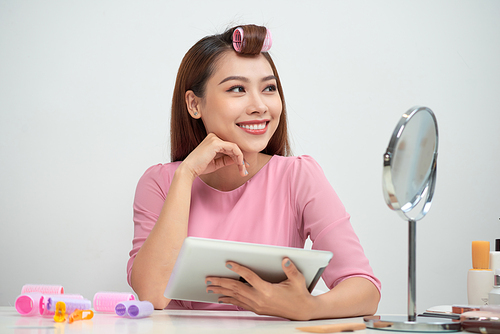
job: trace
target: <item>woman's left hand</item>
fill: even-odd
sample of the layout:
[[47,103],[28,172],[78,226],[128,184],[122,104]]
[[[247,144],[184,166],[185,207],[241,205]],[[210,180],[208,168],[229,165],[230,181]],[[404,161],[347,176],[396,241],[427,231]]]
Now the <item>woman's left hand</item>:
[[307,289],[304,277],[289,258],[284,258],[282,262],[282,268],[287,277],[285,281],[273,284],[263,280],[255,273],[251,270],[234,262],[228,261],[226,266],[246,280],[248,284],[242,282],[234,279],[217,277],[206,277],[207,293],[223,294],[219,299],[220,303],[232,304],[261,315],[267,315],[278,316],[294,320],[309,320],[313,312],[314,304],[314,298]]

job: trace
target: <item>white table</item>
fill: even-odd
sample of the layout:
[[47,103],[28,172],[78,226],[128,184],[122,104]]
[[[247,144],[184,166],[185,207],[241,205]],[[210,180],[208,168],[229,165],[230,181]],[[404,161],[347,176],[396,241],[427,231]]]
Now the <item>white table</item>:
[[[176,333],[187,334],[194,333],[198,334],[203,333],[267,333],[271,334],[290,333],[305,333],[296,329],[298,327],[337,323],[356,322],[363,322],[363,318],[356,318],[308,321],[291,321],[281,318],[256,315],[252,312],[240,311],[211,311],[171,310],[155,311],[152,315],[146,318],[138,319],[121,318],[113,313],[100,313],[96,312],[91,320],[76,321],[71,324],[54,322],[53,318],[33,317],[20,316],[13,307],[0,307],[0,333],[14,333],[19,334],[44,333],[70,334],[75,333],[101,333],[105,334],[118,333],[122,334],[131,333]],[[395,333],[369,329],[354,332],[364,334],[371,333],[376,334]]]

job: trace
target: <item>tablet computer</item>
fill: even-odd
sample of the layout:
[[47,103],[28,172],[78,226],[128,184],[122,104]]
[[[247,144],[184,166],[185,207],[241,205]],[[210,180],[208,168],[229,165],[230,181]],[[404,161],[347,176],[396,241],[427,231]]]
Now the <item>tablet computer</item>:
[[214,276],[241,279],[241,277],[226,267],[226,261],[234,261],[252,270],[264,280],[273,283],[278,283],[286,279],[281,263],[284,257],[289,257],[305,278],[308,289],[311,293],[333,255],[330,251],[308,250],[299,248],[285,247],[221,240],[192,237],[187,237],[183,243],[164,294],[165,297],[172,299],[213,303],[217,303],[220,294],[208,294],[206,290],[205,277]]

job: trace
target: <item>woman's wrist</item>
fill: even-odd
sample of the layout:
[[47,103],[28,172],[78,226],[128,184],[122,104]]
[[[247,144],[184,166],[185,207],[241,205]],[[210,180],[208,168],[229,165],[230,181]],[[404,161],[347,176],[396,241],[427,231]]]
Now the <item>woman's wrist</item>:
[[186,162],[182,162],[178,167],[175,172],[174,174],[174,178],[178,178],[192,182],[198,177],[185,163]]
[[325,302],[324,298],[321,298],[321,295],[317,296],[312,296],[311,294],[311,297],[307,306],[306,313],[307,317],[306,315],[308,321],[311,320],[319,319],[324,317],[325,309],[327,309],[329,304],[325,303]]

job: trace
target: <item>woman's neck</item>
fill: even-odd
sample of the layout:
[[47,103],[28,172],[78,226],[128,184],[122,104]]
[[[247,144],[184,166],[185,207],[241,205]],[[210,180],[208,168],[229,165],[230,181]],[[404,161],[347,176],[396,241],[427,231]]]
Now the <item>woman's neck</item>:
[[211,187],[221,191],[230,191],[236,189],[244,184],[250,179],[268,163],[272,156],[260,153],[250,155],[246,154],[245,159],[247,166],[248,175],[244,177],[241,176],[237,165],[231,165],[220,169],[212,173],[199,176],[201,180]]

